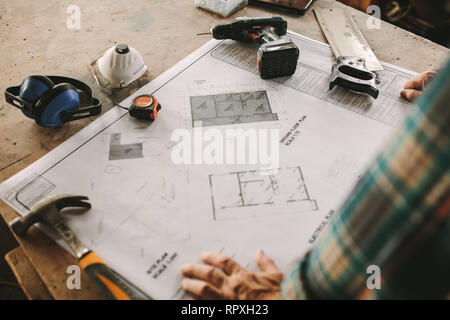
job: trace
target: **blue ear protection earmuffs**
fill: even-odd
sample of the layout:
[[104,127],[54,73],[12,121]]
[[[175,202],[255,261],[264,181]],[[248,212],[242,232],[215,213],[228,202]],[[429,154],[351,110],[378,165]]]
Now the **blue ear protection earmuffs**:
[[[93,96],[91,88],[86,84],[78,80],[66,77],[52,76],[47,76],[34,75],[26,78],[20,86],[11,87],[5,90],[5,97],[7,102],[22,110],[24,115],[35,120],[37,124],[47,127],[60,127],[66,122],[72,121],[101,114],[101,102]],[[80,95],[85,95],[89,101],[90,107],[80,108]]]

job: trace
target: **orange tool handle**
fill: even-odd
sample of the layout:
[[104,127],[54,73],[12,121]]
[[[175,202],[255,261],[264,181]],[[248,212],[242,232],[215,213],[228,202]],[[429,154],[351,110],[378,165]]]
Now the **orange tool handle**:
[[106,265],[101,258],[97,256],[94,252],[90,251],[82,257],[79,261],[81,268],[86,271],[89,276],[104,292],[109,299],[124,300],[130,300],[134,299],[139,300],[147,300],[151,298],[115,271]]

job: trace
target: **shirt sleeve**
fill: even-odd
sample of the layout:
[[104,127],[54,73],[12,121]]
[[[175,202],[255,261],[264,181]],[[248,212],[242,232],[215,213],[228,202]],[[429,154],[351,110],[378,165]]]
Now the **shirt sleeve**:
[[[412,111],[360,180],[344,203],[322,232],[311,250],[303,257],[291,265],[282,283],[282,299],[315,299],[444,298],[449,295],[450,281],[448,274],[450,267],[450,172],[450,60],[435,78]],[[376,287],[368,285],[370,265],[380,269],[380,282]]]

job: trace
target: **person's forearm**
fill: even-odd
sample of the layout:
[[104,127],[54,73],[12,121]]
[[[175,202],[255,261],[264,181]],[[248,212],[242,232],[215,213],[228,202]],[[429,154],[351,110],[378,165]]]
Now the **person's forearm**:
[[283,281],[281,285],[281,292],[280,294],[282,299],[297,300],[303,300],[316,299],[318,298],[314,292],[313,293],[309,285],[308,279],[306,276],[306,271],[309,261],[310,255],[310,251],[300,259],[293,262],[288,268],[287,272],[285,272]]
[[[295,264],[285,276],[282,286],[281,297],[299,299],[305,298],[344,299],[385,297],[394,298],[427,296],[426,290],[431,290],[430,281],[434,281],[434,288],[441,288],[443,285],[439,278],[449,277],[445,274],[438,274],[442,268],[437,268],[439,255],[448,268],[450,258],[442,252],[435,252],[435,248],[442,247],[441,243],[448,228],[448,221],[450,214],[450,122],[450,109],[447,104],[450,99],[450,61],[444,70],[437,76],[435,81],[418,102],[418,107],[407,117],[402,129],[397,132],[361,179],[341,208],[322,232],[308,255]],[[378,267],[381,272],[382,290],[373,290],[366,285],[369,275],[367,269],[371,266]],[[408,290],[404,291],[404,284],[410,281],[403,274],[421,275],[425,280],[415,281],[411,279]],[[428,261],[420,263],[421,257],[426,256]]]

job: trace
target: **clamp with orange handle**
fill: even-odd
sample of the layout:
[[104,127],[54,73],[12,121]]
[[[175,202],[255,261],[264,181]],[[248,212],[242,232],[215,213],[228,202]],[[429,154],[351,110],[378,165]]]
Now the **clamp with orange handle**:
[[81,267],[89,276],[102,290],[108,298],[119,300],[138,300],[149,299],[151,298],[118,273],[106,265],[100,257],[94,252],[89,250],[79,261]]
[[53,228],[62,237],[72,250],[75,256],[78,258],[81,268],[85,270],[92,280],[102,288],[106,297],[110,299],[125,300],[137,299],[142,300],[151,298],[138,288],[118,273],[109,267],[92,251],[83,244],[76,236],[72,230],[67,227],[63,220],[62,210],[66,208],[79,208],[90,209],[91,205],[86,196],[74,195],[57,195],[40,202],[31,208],[30,213],[23,217],[17,218],[10,223],[11,227],[18,236],[24,236],[29,227],[38,222],[43,223]]

